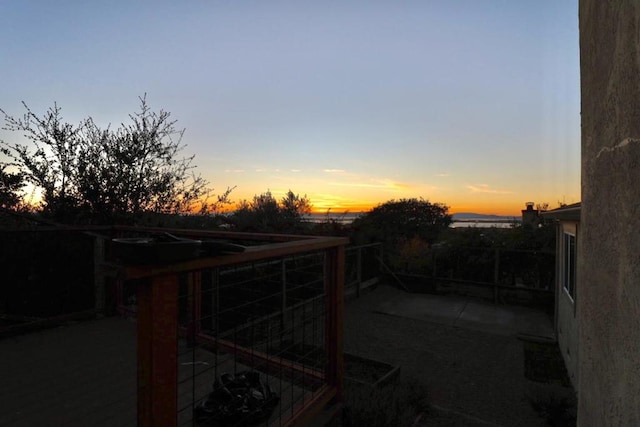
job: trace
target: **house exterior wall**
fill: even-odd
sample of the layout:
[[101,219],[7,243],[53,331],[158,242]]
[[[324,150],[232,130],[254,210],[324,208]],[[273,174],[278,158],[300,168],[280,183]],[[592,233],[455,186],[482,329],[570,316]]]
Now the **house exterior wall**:
[[568,374],[574,389],[578,390],[579,334],[576,305],[580,290],[576,281],[576,289],[572,298],[564,287],[564,261],[566,257],[564,241],[564,237],[565,233],[569,233],[575,236],[579,240],[578,232],[579,228],[577,222],[563,222],[558,225],[557,242],[556,296],[555,300],[557,305],[556,310],[556,330],[559,348],[564,359]]
[[579,0],[580,38],[582,135],[582,200],[581,237],[578,243],[578,281],[580,285],[577,308],[580,325],[578,424],[582,426],[640,425],[640,127],[640,3],[636,0]]

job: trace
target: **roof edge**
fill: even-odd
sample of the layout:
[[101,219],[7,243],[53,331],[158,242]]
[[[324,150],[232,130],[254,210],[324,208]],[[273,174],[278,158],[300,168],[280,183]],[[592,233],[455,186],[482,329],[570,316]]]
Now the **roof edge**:
[[580,221],[581,211],[581,202],[561,207],[550,211],[544,212],[541,214],[543,217],[551,219],[564,220]]

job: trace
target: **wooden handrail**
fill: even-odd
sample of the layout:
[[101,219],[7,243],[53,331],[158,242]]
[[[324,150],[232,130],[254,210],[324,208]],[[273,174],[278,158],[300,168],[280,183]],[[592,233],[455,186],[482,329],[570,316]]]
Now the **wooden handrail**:
[[128,266],[124,268],[123,275],[128,279],[133,279],[208,269],[279,257],[301,253],[324,250],[347,245],[349,241],[347,238],[331,237],[322,237],[249,247],[245,252],[220,256],[205,257],[167,265],[144,265]]

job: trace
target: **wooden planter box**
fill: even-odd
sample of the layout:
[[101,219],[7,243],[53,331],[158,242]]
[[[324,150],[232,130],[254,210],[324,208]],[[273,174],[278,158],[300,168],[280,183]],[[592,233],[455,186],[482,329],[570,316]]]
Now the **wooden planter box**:
[[556,384],[567,387],[571,385],[562,356],[558,347],[557,340],[544,337],[537,337],[523,334],[519,334],[518,337],[523,343],[524,351],[524,359],[525,377],[530,380],[543,383],[549,383]]
[[400,376],[400,367],[391,365],[383,362],[346,353],[344,353],[345,379],[346,386],[350,384],[364,385],[370,387],[381,387],[395,381]]

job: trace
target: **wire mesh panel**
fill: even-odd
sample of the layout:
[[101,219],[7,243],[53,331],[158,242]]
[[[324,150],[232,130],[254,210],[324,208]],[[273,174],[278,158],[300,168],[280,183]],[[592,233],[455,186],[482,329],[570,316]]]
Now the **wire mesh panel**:
[[380,264],[382,257],[382,246],[380,243],[350,247],[345,250],[345,293],[348,295],[359,295],[362,290],[376,283],[381,273],[380,268]]
[[[302,239],[278,236],[252,236],[269,242],[237,255],[213,256],[207,253],[187,260],[152,263],[118,257],[104,235],[80,227],[76,229],[10,232],[2,242],[0,253],[9,261],[4,276],[6,284],[0,296],[0,321],[35,323],[37,327],[18,328],[0,323],[0,355],[0,370],[7,390],[1,396],[11,409],[0,414],[0,425],[153,425],[159,420],[167,425],[208,425],[285,424],[306,411],[312,398],[314,410],[339,394],[339,367],[341,348],[337,334],[339,304],[328,304],[329,297],[335,302],[342,288],[343,254],[338,248],[345,244],[345,239],[327,238]],[[97,313],[120,316],[95,319]],[[139,234],[157,230],[123,230]],[[36,331],[31,335],[14,338],[15,334]],[[76,324],[87,317],[95,320]],[[100,228],[107,236],[111,231]]]
[[178,425],[190,426],[223,425],[279,425],[292,418],[314,395],[324,383],[327,358],[324,326],[326,313],[324,269],[324,252],[319,252],[274,260],[241,264],[228,267],[192,273],[181,279],[179,302],[180,314],[179,366]]

